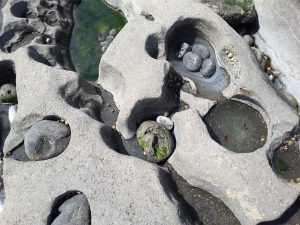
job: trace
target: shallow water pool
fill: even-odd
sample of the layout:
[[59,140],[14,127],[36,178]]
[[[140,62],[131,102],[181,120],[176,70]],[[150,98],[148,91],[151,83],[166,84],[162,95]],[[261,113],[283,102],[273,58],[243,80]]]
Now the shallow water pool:
[[[115,37],[116,33],[120,31],[126,22],[123,16],[118,12],[112,9],[101,0],[82,0],[81,4],[74,10],[74,17],[75,23],[70,48],[71,55],[76,71],[88,80],[92,81],[96,81],[98,77],[98,69],[100,60],[105,50],[103,44],[108,36],[112,36],[109,38]],[[112,30],[111,34],[115,35],[109,35]]]

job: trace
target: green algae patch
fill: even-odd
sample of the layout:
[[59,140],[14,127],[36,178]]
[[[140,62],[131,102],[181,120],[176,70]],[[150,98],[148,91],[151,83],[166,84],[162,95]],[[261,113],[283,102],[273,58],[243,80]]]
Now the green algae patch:
[[105,49],[99,44],[108,36],[111,30],[118,32],[122,29],[126,22],[126,21],[122,15],[105,4],[103,0],[82,0],[81,4],[75,9],[74,18],[75,24],[70,49],[72,60],[77,72],[78,72],[85,78],[90,81],[96,81],[98,78],[98,69],[100,61]]

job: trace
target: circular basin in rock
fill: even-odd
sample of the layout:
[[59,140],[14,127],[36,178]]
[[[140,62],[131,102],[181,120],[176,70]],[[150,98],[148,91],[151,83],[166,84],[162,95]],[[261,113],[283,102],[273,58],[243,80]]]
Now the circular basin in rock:
[[126,21],[120,13],[107,6],[103,0],[92,1],[88,0],[82,0],[80,4],[74,12],[74,16],[75,24],[70,46],[70,51],[75,68],[83,77],[91,81],[97,80],[98,76],[98,70],[99,62],[102,56],[119,31],[123,28],[126,23]]
[[247,105],[243,103],[229,100],[218,104],[209,111],[204,118],[204,122],[206,123],[208,130],[212,138],[221,145],[231,151],[238,153],[245,153],[252,152],[260,148],[265,144],[267,137],[267,126],[264,120],[258,111]]
[[[223,94],[220,93],[230,84],[230,77],[226,70],[218,63],[217,57],[214,49],[211,43],[204,38],[203,32],[201,29],[201,22],[193,19],[186,19],[181,21],[176,22],[167,33],[166,42],[167,59],[171,64],[174,70],[183,77],[186,77],[194,81],[194,82],[197,87],[197,96],[204,97],[210,99],[216,99]],[[199,55],[203,62],[203,63],[192,68],[187,66],[186,57],[180,57],[184,54],[193,54]]]
[[48,218],[48,224],[51,225],[91,225],[91,211],[89,203],[86,197],[83,193],[76,191],[72,191],[64,194],[56,198],[56,200],[53,205],[50,215]]
[[173,137],[167,128],[166,128],[161,124],[154,121],[144,121],[139,127],[137,131],[137,137],[138,143],[140,147],[144,152],[144,154],[148,157],[149,161],[154,162],[161,162],[168,158],[172,153],[174,149],[174,139]]
[[34,161],[43,160],[49,159],[57,156],[63,152],[67,147],[69,143],[70,139],[71,132],[69,126],[63,123],[58,121],[46,120],[42,120],[33,125],[26,134],[24,140],[25,152],[29,159]]
[[299,142],[300,134],[296,134],[294,135],[288,139],[284,140],[282,144],[274,151],[273,156],[272,162],[273,166],[274,169],[277,174],[284,179],[285,179],[292,183],[300,183],[300,155]]

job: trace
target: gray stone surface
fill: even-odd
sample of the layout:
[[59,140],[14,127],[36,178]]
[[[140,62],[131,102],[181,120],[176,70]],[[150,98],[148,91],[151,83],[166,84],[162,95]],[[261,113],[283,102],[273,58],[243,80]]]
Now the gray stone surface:
[[285,85],[284,89],[295,96],[298,102],[300,102],[300,91],[299,87],[300,83],[300,67],[299,63],[300,59],[299,51],[300,47],[300,30],[299,26],[300,16],[300,2],[297,0],[291,0],[287,1],[275,0],[270,5],[269,1],[261,0],[254,0],[255,5],[258,13],[259,27],[259,31],[255,36],[257,45],[268,55],[271,57],[273,67],[277,70],[281,72],[280,79]]
[[216,69],[216,64],[215,60],[208,58],[204,60],[203,59],[203,63],[201,67],[200,72],[204,77],[209,77],[215,73]]
[[52,225],[89,225],[91,224],[90,211],[90,207],[88,202],[84,194],[78,194],[65,201],[58,209],[60,213],[51,224]]
[[[135,138],[137,125],[158,115],[173,115],[176,150],[168,161],[178,174],[193,188],[206,191],[220,199],[243,225],[253,224],[278,218],[294,203],[300,192],[299,186],[286,183],[276,176],[268,162],[268,158],[277,147],[299,123],[299,118],[296,112],[285,103],[268,84],[255,56],[247,44],[224,20],[198,1],[175,0],[122,0],[106,0],[113,6],[123,11],[129,22],[113,41],[100,62],[98,83],[113,95],[116,105],[120,111],[114,127],[124,139]],[[186,204],[174,189],[173,183],[169,182],[164,170],[156,165],[119,153],[120,149],[114,144],[113,131],[104,124],[99,116],[103,103],[96,86],[83,80],[73,69],[66,50],[72,25],[71,9],[67,7],[67,1],[56,2],[36,11],[41,1],[31,1],[26,15],[29,19],[11,9],[18,2],[10,1],[4,8],[4,28],[0,37],[0,63],[11,61],[15,70],[19,107],[4,146],[4,159],[3,176],[5,192],[5,204],[0,216],[0,221],[5,225],[25,225],[32,224],[45,225],[57,197],[71,190],[77,190],[83,193],[90,205],[92,224],[173,224],[195,224],[186,213]],[[266,145],[249,154],[237,154],[229,151],[214,141],[210,136],[202,119],[216,102],[195,95],[180,91],[180,77],[174,75],[173,68],[167,59],[169,35],[175,38],[179,35],[173,32],[179,25],[191,27],[195,35],[208,41],[214,48],[218,65],[224,72],[228,73],[228,85],[217,90],[219,95],[212,98],[217,100],[230,99],[243,102],[259,111],[267,124],[268,134]],[[60,117],[71,128],[71,138],[68,147],[58,156],[47,160],[25,162],[16,160],[9,154],[17,150],[22,150],[22,143],[27,132],[39,121],[50,117]],[[48,16],[33,18],[36,12],[39,16],[58,7],[64,9],[61,14],[55,13]],[[180,101],[189,107],[177,113]],[[66,35],[59,41],[56,36],[62,33]],[[213,75],[210,85],[218,83]],[[4,78],[12,74],[4,73]],[[47,41],[48,35],[52,42]]]
[[57,156],[63,152],[67,147],[69,143],[71,137],[71,132],[69,127],[63,123],[58,121],[42,120],[33,125],[28,131],[25,135],[24,141],[25,151],[29,159],[34,160],[43,160],[52,158]]
[[199,70],[202,64],[202,59],[198,54],[191,52],[189,52],[185,54],[183,58],[183,65],[190,71],[194,72]]
[[[196,112],[192,109],[189,110],[179,113],[174,116],[175,126],[175,133],[177,144],[176,150],[169,161],[177,172],[187,179],[188,184],[197,187],[205,187],[204,190],[208,191],[224,201],[227,205],[235,214],[242,224],[256,224],[257,222],[265,219],[267,215],[276,217],[275,215],[281,211],[279,208],[285,208],[299,196],[299,187],[296,186],[292,187],[277,177],[272,170],[266,158],[265,152],[261,149],[251,154],[233,154],[212,140],[208,134],[206,126]],[[186,141],[193,144],[185,145]],[[242,207],[243,211],[235,210]],[[190,117],[189,123],[185,120]],[[202,146],[198,148],[195,146]]]
[[198,55],[204,60],[207,58],[209,58],[210,54],[210,53],[209,49],[205,46],[203,45],[197,44],[193,46],[192,51]]
[[[168,221],[172,224],[182,224],[177,213],[180,206],[176,204],[169,198],[160,182],[160,169],[156,166],[132,157],[121,155],[107,146],[101,135],[104,125],[97,121],[81,110],[72,106],[77,100],[76,96],[93,99],[93,93],[86,94],[81,89],[83,88],[80,76],[74,72],[61,70],[36,62],[28,57],[26,48],[21,48],[15,52],[9,55],[0,54],[0,60],[7,59],[14,61],[17,75],[17,87],[19,95],[19,109],[4,147],[5,154],[9,152],[22,142],[26,133],[33,124],[45,117],[51,115],[56,115],[67,121],[71,129],[72,137],[66,150],[60,155],[49,160],[25,163],[8,157],[4,159],[3,177],[5,186],[5,206],[0,216],[0,221],[5,225],[45,224],[50,213],[53,202],[60,195],[70,190],[79,190],[85,194],[91,207],[92,224],[161,224],[161,221]],[[21,194],[25,190],[35,190],[28,194]],[[89,84],[87,87],[92,90],[93,86]]]
[[[248,155],[240,154],[233,154],[212,140],[205,126],[197,112],[200,108],[204,115],[206,110],[196,101],[197,97],[186,93],[180,95],[189,106],[190,110],[174,114],[177,121],[175,125],[176,149],[169,161],[179,175],[183,177],[192,186],[203,189],[220,198],[233,212],[242,224],[255,224],[277,218],[290,207],[299,195],[299,186],[292,186],[287,184],[275,175],[268,161],[267,157],[299,122],[298,114],[278,97],[276,93],[267,82],[254,54],[242,37],[241,37],[218,16],[202,5],[192,1],[127,1],[117,2],[112,0],[107,2],[124,11],[124,15],[129,15],[130,21],[119,34],[100,64],[100,75],[99,82],[104,81],[104,88],[109,89],[116,98],[122,116],[117,123],[117,129],[125,138],[132,137],[134,131],[129,124],[120,121],[130,121],[130,115],[135,115],[134,107],[140,100],[162,95],[154,91],[160,90],[163,85],[159,82],[154,82],[153,77],[158,73],[157,68],[162,67],[163,62],[168,65],[165,57],[168,46],[164,45],[169,35],[178,35],[169,31],[175,31],[177,26],[182,30],[187,26],[196,30],[196,34],[207,40],[214,47],[219,64],[227,71],[230,77],[230,84],[220,93],[220,98],[234,99],[247,104],[259,111],[267,124],[268,132],[267,142],[263,147]],[[116,64],[115,62],[125,61],[120,50],[121,43],[129,40],[139,44],[124,52],[132,54],[131,58],[144,58],[147,62],[143,68],[148,67],[149,71],[141,71],[130,65]],[[137,51],[144,45],[139,43],[140,39],[147,41],[147,37],[155,36],[157,41],[157,54],[147,55],[148,51]],[[151,15],[156,19],[152,22],[147,22],[138,16],[140,11]],[[131,92],[133,87],[142,86],[144,91]],[[214,102],[201,102],[208,109]],[[166,76],[169,67],[165,67],[161,77]],[[134,86],[132,80],[138,80],[139,84]],[[113,66],[108,70],[107,61]],[[146,74],[153,70],[151,77]],[[101,74],[106,74],[103,80]],[[129,113],[125,116],[124,111]],[[193,20],[188,18],[198,18]],[[152,92],[149,88],[150,83]],[[130,136],[128,131],[132,132]]]
[[236,26],[243,24],[250,23],[254,21],[257,15],[254,4],[252,0],[198,0],[207,6],[219,15],[231,25]]
[[[3,30],[0,36],[0,66],[6,70],[8,63],[15,71],[18,96],[18,112],[11,126],[11,130],[5,142],[4,151],[5,155],[4,162],[3,175],[5,194],[5,204],[0,216],[1,225],[24,225],[33,224],[46,225],[53,205],[58,196],[71,190],[78,190],[84,193],[90,205],[92,224],[161,224],[166,220],[173,224],[183,224],[181,204],[182,200],[173,195],[172,187],[164,181],[161,174],[166,173],[156,165],[148,163],[136,158],[123,155],[115,151],[111,146],[109,140],[111,133],[103,134],[107,126],[101,122],[100,114],[103,101],[97,90],[97,86],[86,81],[73,71],[66,48],[68,44],[72,23],[70,1],[53,2],[40,8],[40,1],[30,1],[28,6],[29,12],[46,15],[35,18],[19,18],[24,15],[10,9],[18,3],[10,0],[3,10],[5,16]],[[34,124],[41,120],[58,117],[67,122],[71,130],[71,140],[64,152],[56,157],[46,160],[25,162],[16,160],[9,154],[18,150],[24,151],[23,142],[26,134]],[[13,74],[6,71],[1,76],[1,80],[10,78]],[[46,40],[45,36],[51,38],[51,44]],[[32,30],[35,37],[27,34]],[[48,14],[51,10],[55,10],[54,14]],[[57,15],[57,9],[63,10]]]
[[249,46],[253,46],[255,40],[254,39],[251,35],[244,35],[243,37],[246,42]]

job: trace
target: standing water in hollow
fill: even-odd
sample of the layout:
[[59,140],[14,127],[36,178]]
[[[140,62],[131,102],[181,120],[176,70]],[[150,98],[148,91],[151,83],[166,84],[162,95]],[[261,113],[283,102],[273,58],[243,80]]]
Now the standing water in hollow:
[[105,4],[103,0],[82,0],[79,6],[75,9],[74,14],[75,25],[70,46],[70,51],[76,71],[89,81],[96,81],[98,77],[98,69],[100,60],[103,54],[115,35],[122,29],[126,22],[122,15]]

